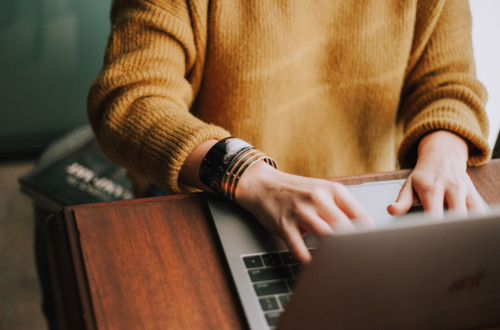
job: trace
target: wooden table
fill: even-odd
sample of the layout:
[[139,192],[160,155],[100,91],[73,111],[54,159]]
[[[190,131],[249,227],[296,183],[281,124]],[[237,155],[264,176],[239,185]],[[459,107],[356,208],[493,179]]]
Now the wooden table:
[[[49,254],[55,299],[57,304],[57,321],[63,328],[74,329],[239,329],[247,327],[242,310],[210,218],[205,194],[199,193],[137,200],[67,207],[46,220],[45,234],[51,243],[47,248]],[[480,192],[488,204],[500,204],[500,160],[494,160],[479,168],[470,169],[469,174]],[[357,184],[370,181],[403,178],[410,172],[403,170],[394,172],[333,179],[346,184]]]

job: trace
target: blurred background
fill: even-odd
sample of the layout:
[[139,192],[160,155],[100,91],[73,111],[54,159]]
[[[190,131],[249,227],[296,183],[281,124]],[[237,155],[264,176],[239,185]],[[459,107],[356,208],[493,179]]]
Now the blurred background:
[[0,126],[0,154],[23,154],[37,152],[62,133],[86,122],[85,106],[87,92],[91,81],[102,64],[103,52],[109,30],[109,14],[110,0],[1,0],[0,5],[0,43],[2,47],[0,54],[0,93],[2,102]]
[[[0,110],[0,329],[47,329],[40,310],[40,294],[33,259],[33,213],[31,200],[19,192],[18,177],[31,169],[42,151],[50,143],[68,131],[87,123],[85,108],[87,91],[92,80],[100,68],[109,31],[109,11],[111,0],[0,0],[0,99],[2,103]],[[487,110],[490,120],[490,132],[489,143],[493,147],[500,128],[500,39],[497,34],[500,29],[500,0],[469,0],[473,17],[473,40],[478,76],[489,92]]]
[[87,123],[86,110],[86,95],[91,82],[101,66],[105,46],[110,29],[109,14],[111,0],[0,0],[0,136],[0,329],[48,329],[40,309],[40,292],[33,255],[33,229],[34,213],[31,200],[20,192],[17,178],[32,169],[42,150],[50,143],[67,132]]

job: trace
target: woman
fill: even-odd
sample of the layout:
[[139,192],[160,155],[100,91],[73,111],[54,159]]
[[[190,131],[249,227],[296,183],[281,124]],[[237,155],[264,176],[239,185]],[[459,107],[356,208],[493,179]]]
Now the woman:
[[115,0],[111,9],[112,28],[103,68],[91,87],[88,100],[89,119],[103,149],[112,160],[128,169],[136,182],[152,182],[168,193],[186,192],[199,189],[222,194],[253,213],[260,222],[283,238],[298,261],[307,263],[311,258],[301,237],[305,231],[320,235],[352,226],[352,220],[370,224],[372,220],[343,186],[323,179],[338,176],[392,170],[398,167],[414,167],[396,202],[388,207],[391,214],[404,214],[417,199],[427,212],[440,216],[445,206],[462,213],[483,209],[478,194],[466,173],[466,166],[480,165],[488,159],[490,152],[487,142],[488,125],[484,107],[486,96],[483,86],[476,80],[471,43],[471,18],[466,0],[414,1],[263,1],[225,0],[217,1]]

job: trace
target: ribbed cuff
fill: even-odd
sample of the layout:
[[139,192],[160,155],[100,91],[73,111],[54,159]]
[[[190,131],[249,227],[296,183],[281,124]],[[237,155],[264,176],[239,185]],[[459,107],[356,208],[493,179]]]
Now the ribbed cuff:
[[[168,193],[180,193],[196,191],[196,189],[178,184],[179,173],[184,162],[195,147],[210,139],[220,139],[230,136],[229,132],[220,127],[203,122],[187,111],[174,108],[169,100],[149,100],[146,105],[136,101],[134,111],[141,122],[134,120],[128,121],[134,124],[137,123],[138,127],[126,127],[127,132],[137,132],[141,135],[138,153],[140,172]],[[147,112],[147,115],[141,115],[141,112]],[[145,127],[150,129],[144,132]]]
[[417,159],[417,154],[418,144],[425,135],[438,130],[444,130],[452,132],[462,137],[468,142],[469,150],[468,166],[479,166],[488,160],[491,156],[491,150],[487,141],[487,132],[483,133],[477,120],[471,112],[459,112],[456,108],[448,107],[443,107],[438,109],[430,109],[423,112],[414,118],[407,127],[406,132],[400,145],[398,151],[398,160],[401,168],[409,168],[414,167]]

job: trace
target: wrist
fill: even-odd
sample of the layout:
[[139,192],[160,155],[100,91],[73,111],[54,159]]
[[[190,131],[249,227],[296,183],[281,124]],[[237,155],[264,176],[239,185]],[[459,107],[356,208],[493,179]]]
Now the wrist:
[[418,146],[418,158],[420,158],[432,155],[439,158],[446,157],[453,157],[461,161],[466,165],[468,158],[468,144],[463,138],[456,134],[445,130],[439,130],[428,134],[422,138]]
[[244,141],[233,137],[229,137],[219,141],[212,146],[205,155],[201,163],[199,174],[199,180],[206,186],[216,193],[223,196],[229,200],[234,201],[237,188],[243,174],[249,169],[258,163],[262,161],[275,168],[278,166],[274,160]]
[[280,181],[279,177],[283,173],[274,168],[263,161],[259,161],[251,167],[242,175],[238,186],[235,193],[235,199],[238,204],[244,205],[255,199],[255,196],[259,195],[264,191],[275,188],[279,186],[276,181]]

